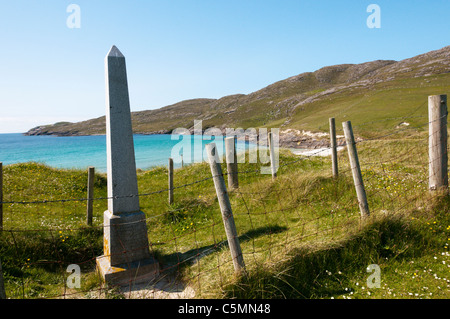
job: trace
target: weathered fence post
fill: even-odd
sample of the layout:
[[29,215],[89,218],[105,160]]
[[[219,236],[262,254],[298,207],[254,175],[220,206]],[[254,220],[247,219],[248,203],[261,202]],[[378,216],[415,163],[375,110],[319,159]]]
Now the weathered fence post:
[[269,132],[268,135],[268,140],[270,155],[271,170],[272,174],[272,179],[275,179],[277,176],[277,170],[276,166],[275,153],[273,137],[272,132]]
[[434,95],[428,97],[429,127],[429,190],[431,191],[449,187],[448,186],[448,171],[447,128],[447,95]]
[[215,187],[220,207],[225,230],[231,254],[235,272],[239,274],[245,271],[245,265],[235,224],[230,202],[222,172],[221,166],[219,160],[215,143],[206,144],[206,149]]
[[347,121],[342,123],[343,125],[349,157],[349,160],[351,168],[358,201],[362,217],[369,216],[369,209],[365,190],[362,177],[359,161],[352,129],[351,122]]
[[91,166],[89,167],[88,168],[88,172],[87,193],[87,225],[90,226],[92,225],[93,212],[93,208],[94,188],[95,168]]
[[173,166],[173,159],[171,158],[169,158],[168,163],[168,199],[169,205],[173,204],[173,173],[174,175]]
[[3,229],[3,165],[1,161],[0,164],[0,233]]
[[337,150],[336,131],[335,122],[335,118],[329,118],[330,134],[331,151],[332,167],[332,173],[334,178],[338,177],[338,165]]
[[0,261],[0,299],[6,299],[6,294],[4,286],[4,279],[2,269],[1,259]]
[[238,184],[238,170],[237,155],[235,141],[236,143],[236,136],[231,136],[233,137],[229,137],[225,138],[225,147],[227,167],[228,179],[228,187],[231,189],[235,189],[239,187]]

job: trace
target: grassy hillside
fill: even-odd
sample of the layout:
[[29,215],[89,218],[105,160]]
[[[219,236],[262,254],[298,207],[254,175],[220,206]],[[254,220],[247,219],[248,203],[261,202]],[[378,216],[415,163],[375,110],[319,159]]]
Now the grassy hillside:
[[[334,94],[326,101],[319,101],[313,102],[296,111],[291,122],[292,126],[314,131],[318,128],[323,131],[327,131],[328,127],[323,125],[329,117],[335,117],[337,123],[349,120],[356,126],[365,124],[364,129],[359,134],[364,137],[368,137],[395,130],[401,122],[407,122],[412,126],[419,127],[422,123],[427,122],[427,99],[429,95],[442,94],[449,91],[450,85],[450,74],[442,74],[425,78],[406,79],[377,84],[373,88],[364,90],[364,94],[349,90]],[[338,128],[342,134],[342,125]]]
[[[427,134],[411,128],[385,138],[357,143],[371,214],[369,219],[361,221],[345,150],[339,154],[340,176],[337,180],[331,177],[330,159],[317,157],[301,158],[282,151],[277,180],[259,173],[260,164],[240,164],[240,189],[229,194],[247,269],[247,276],[235,276],[208,165],[204,162],[175,170],[175,205],[167,205],[167,173],[164,167],[138,172],[141,209],[146,213],[151,251],[161,263],[163,278],[171,278],[179,289],[188,287],[200,298],[450,298],[449,258],[450,230],[450,201],[447,195],[427,192]],[[103,285],[95,272],[95,257],[102,254],[102,214],[106,207],[106,200],[95,200],[94,226],[85,226],[85,201],[77,201],[4,204],[5,218],[4,230],[0,236],[0,253],[8,296],[12,298],[97,298],[123,298],[128,294]],[[31,201],[85,198],[87,173],[79,170],[57,170],[39,163],[9,165],[4,168],[4,201]],[[81,289],[66,288],[67,265],[77,263],[82,269]],[[381,288],[368,288],[366,281],[370,274],[366,269],[372,263],[381,267]],[[105,175],[97,174],[95,184],[95,197],[106,197]],[[362,134],[366,125],[362,125],[354,131]]]
[[[196,99],[184,101],[155,110],[136,112],[132,114],[134,133],[169,133],[177,127],[192,128],[194,119],[203,121],[203,128],[212,127],[248,128],[271,127],[288,128],[313,131],[327,131],[323,125],[327,123],[329,117],[335,117],[338,122],[351,118],[355,125],[374,120],[394,118],[390,121],[380,122],[375,126],[366,126],[365,134],[369,135],[380,130],[390,130],[396,127],[404,116],[425,116],[426,108],[418,109],[426,100],[428,95],[439,94],[450,91],[450,46],[401,61],[375,61],[359,64],[347,64],[324,67],[314,72],[303,73],[277,82],[250,94],[237,94],[223,97],[219,99]],[[105,133],[105,117],[77,123],[64,122],[53,125],[45,125],[30,130],[27,134],[82,135]],[[411,126],[419,120],[411,119]]]

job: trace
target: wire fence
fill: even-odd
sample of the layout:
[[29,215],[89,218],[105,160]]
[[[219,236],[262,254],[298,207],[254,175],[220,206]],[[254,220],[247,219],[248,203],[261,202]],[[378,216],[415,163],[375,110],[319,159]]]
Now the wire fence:
[[[103,254],[103,231],[102,214],[107,208],[107,200],[117,197],[100,196],[92,198],[28,199],[23,200],[9,197],[7,188],[3,200],[4,224],[0,238],[1,260],[8,295],[14,298],[111,298],[122,296],[133,298],[183,298],[206,297],[222,292],[235,278],[233,264],[213,183],[209,168],[205,163],[181,168],[175,172],[174,204],[167,205],[168,188],[150,189],[125,197],[139,197],[142,209],[146,214],[150,254],[159,262],[159,274],[150,282],[138,285],[132,280],[125,286],[106,285],[95,270],[97,257]],[[260,267],[278,267],[293,250],[301,248],[310,249],[339,241],[361,230],[367,222],[359,212],[347,151],[338,152],[339,178],[333,178],[329,158],[317,156],[326,150],[321,149],[311,154],[294,157],[290,155],[281,155],[276,179],[260,173],[260,164],[241,164],[238,171],[239,187],[228,192],[247,273],[252,273]],[[397,127],[390,132],[356,142],[371,217],[400,214],[433,200],[428,190],[429,171],[428,142],[430,137],[425,130],[431,122],[424,122],[417,126]],[[88,227],[82,224],[87,200],[96,202],[94,224]],[[82,273],[68,271],[70,265],[77,265]],[[411,113],[398,119],[403,121],[414,116],[415,108]],[[373,121],[355,126],[357,132]],[[183,184],[177,183],[177,178],[183,174]],[[157,178],[166,182],[163,171]],[[225,162],[222,175],[227,176]]]

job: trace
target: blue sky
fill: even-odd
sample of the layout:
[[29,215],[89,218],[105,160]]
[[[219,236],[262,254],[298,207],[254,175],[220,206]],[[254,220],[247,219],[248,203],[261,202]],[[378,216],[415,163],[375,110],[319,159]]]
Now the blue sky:
[[[157,108],[191,98],[219,98],[228,94],[250,93],[282,79],[305,72],[314,71],[324,66],[345,63],[360,63],[380,59],[400,60],[449,45],[449,25],[446,16],[450,10],[450,0],[409,1],[391,0],[344,0],[336,1],[314,0],[141,0],[70,0],[0,0],[0,133],[23,132],[34,126],[62,121],[78,121],[103,116],[105,111],[104,58],[112,45],[116,45],[126,57],[132,111]],[[366,21],[370,14],[366,10],[370,4],[377,4],[381,10],[381,28],[368,28]],[[66,22],[71,13],[66,10],[71,3],[80,7],[80,28],[69,28]]]

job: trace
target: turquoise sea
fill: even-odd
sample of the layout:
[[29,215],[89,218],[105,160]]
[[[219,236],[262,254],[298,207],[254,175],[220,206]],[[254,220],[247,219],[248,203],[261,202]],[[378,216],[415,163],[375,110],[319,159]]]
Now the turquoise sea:
[[[43,163],[52,167],[63,168],[75,168],[84,169],[90,166],[94,166],[98,172],[106,172],[106,135],[90,136],[70,136],[66,137],[50,136],[25,136],[19,133],[12,134],[0,134],[0,161],[5,165],[32,161]],[[134,140],[136,167],[142,169],[158,166],[167,166],[168,158],[173,156],[175,168],[181,166],[181,158],[179,154],[183,153],[183,160],[185,164],[202,161],[205,145],[212,142],[216,143],[220,156],[224,151],[223,137],[194,135],[189,137],[186,144],[186,136],[174,135],[134,135]],[[237,141],[237,148],[238,152],[250,149],[257,146],[249,142]],[[191,146],[190,153],[186,145]],[[185,148],[181,149],[182,144]]]

